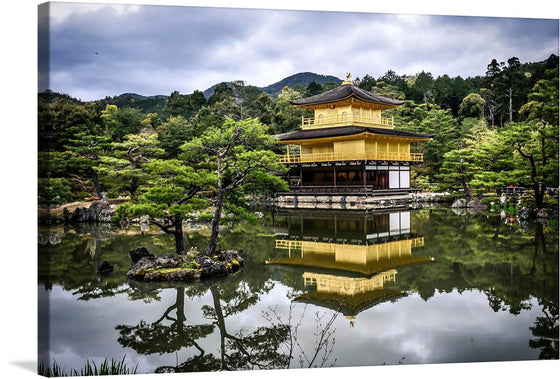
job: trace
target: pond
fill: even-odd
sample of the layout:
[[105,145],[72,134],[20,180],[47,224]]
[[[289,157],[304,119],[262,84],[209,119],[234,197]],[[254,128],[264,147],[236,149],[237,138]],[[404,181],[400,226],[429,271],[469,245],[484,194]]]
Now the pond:
[[[172,237],[150,228],[91,225],[39,228],[39,303],[40,331],[39,360],[49,366],[54,362],[66,372],[84,367],[86,359],[98,363],[106,359],[123,359],[139,373],[374,365],[390,364],[484,362],[558,358],[558,221],[523,223],[493,214],[457,214],[447,207],[416,210],[395,210],[387,212],[267,210],[257,224],[239,223],[223,230],[220,247],[241,251],[246,263],[241,271],[225,279],[198,282],[159,284],[129,281],[125,275],[130,267],[127,251],[143,245],[154,254],[170,253],[174,245]],[[210,234],[203,228],[186,236],[186,245],[203,250]],[[102,259],[114,265],[114,271],[103,277],[95,270]]]

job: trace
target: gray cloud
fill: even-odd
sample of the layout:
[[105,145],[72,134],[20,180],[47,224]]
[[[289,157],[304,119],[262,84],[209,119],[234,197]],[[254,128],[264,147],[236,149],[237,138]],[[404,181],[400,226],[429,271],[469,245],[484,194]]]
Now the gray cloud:
[[492,58],[504,61],[515,55],[523,62],[543,60],[553,53],[558,55],[558,20],[447,16],[426,16],[318,11],[294,11],[165,6],[91,6],[75,3],[52,3],[51,8],[50,41],[50,89],[88,100],[130,92],[147,95],[168,94],[175,89],[187,94],[196,89],[203,90],[218,82],[241,79],[258,86],[270,84],[297,72],[306,71],[341,76],[348,70],[356,77],[368,74],[378,77],[391,68],[399,74],[414,74],[423,70],[435,75],[466,76],[482,75]]

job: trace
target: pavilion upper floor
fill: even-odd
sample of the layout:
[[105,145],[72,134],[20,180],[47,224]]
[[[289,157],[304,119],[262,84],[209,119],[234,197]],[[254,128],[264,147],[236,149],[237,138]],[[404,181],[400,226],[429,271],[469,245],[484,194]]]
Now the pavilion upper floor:
[[318,129],[310,130],[300,130],[277,136],[279,143],[286,146],[285,154],[280,156],[280,162],[288,164],[319,162],[354,161],[376,161],[423,162],[423,153],[411,151],[411,144],[428,139],[432,136],[391,129],[386,129],[351,126],[346,127]]

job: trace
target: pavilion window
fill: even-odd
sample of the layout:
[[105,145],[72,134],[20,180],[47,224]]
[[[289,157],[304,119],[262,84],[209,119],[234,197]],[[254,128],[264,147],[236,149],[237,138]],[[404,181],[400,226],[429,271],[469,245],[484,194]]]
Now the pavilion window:
[[363,179],[362,172],[360,171],[350,171],[348,174],[349,182],[353,183],[354,184],[358,183],[359,184],[363,183]]
[[315,172],[314,175],[314,182],[327,183],[332,183],[334,178],[334,176],[333,172],[327,171],[329,172]]
[[313,172],[305,171],[303,171],[302,174],[302,182],[308,184],[308,183],[312,183],[314,178],[313,177]]

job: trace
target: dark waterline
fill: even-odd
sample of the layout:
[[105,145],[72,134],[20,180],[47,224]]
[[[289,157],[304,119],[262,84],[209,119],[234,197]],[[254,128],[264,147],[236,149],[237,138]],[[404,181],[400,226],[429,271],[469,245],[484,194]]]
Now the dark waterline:
[[[322,329],[328,344],[313,362],[313,366],[347,366],[393,364],[525,360],[558,357],[558,222],[521,224],[493,215],[455,215],[449,208],[417,211],[383,213],[308,211],[267,212],[257,225],[237,224],[223,233],[222,247],[240,250],[245,258],[245,268],[231,278],[188,284],[157,285],[128,281],[125,274],[130,266],[126,252],[141,245],[158,255],[173,250],[173,239],[152,229],[142,232],[135,226],[125,231],[114,227],[87,225],[83,228],[39,228],[39,317],[51,320],[47,328],[40,328],[39,361],[56,362],[63,370],[80,369],[87,359],[99,362],[106,358],[126,359],[130,366],[138,365],[138,373],[300,367],[300,356],[306,367],[317,347],[314,332]],[[208,232],[190,233],[185,244],[203,250]],[[116,270],[104,277],[97,276],[96,266],[103,259],[114,265]],[[301,347],[292,351],[293,360],[288,360],[290,330]]]

